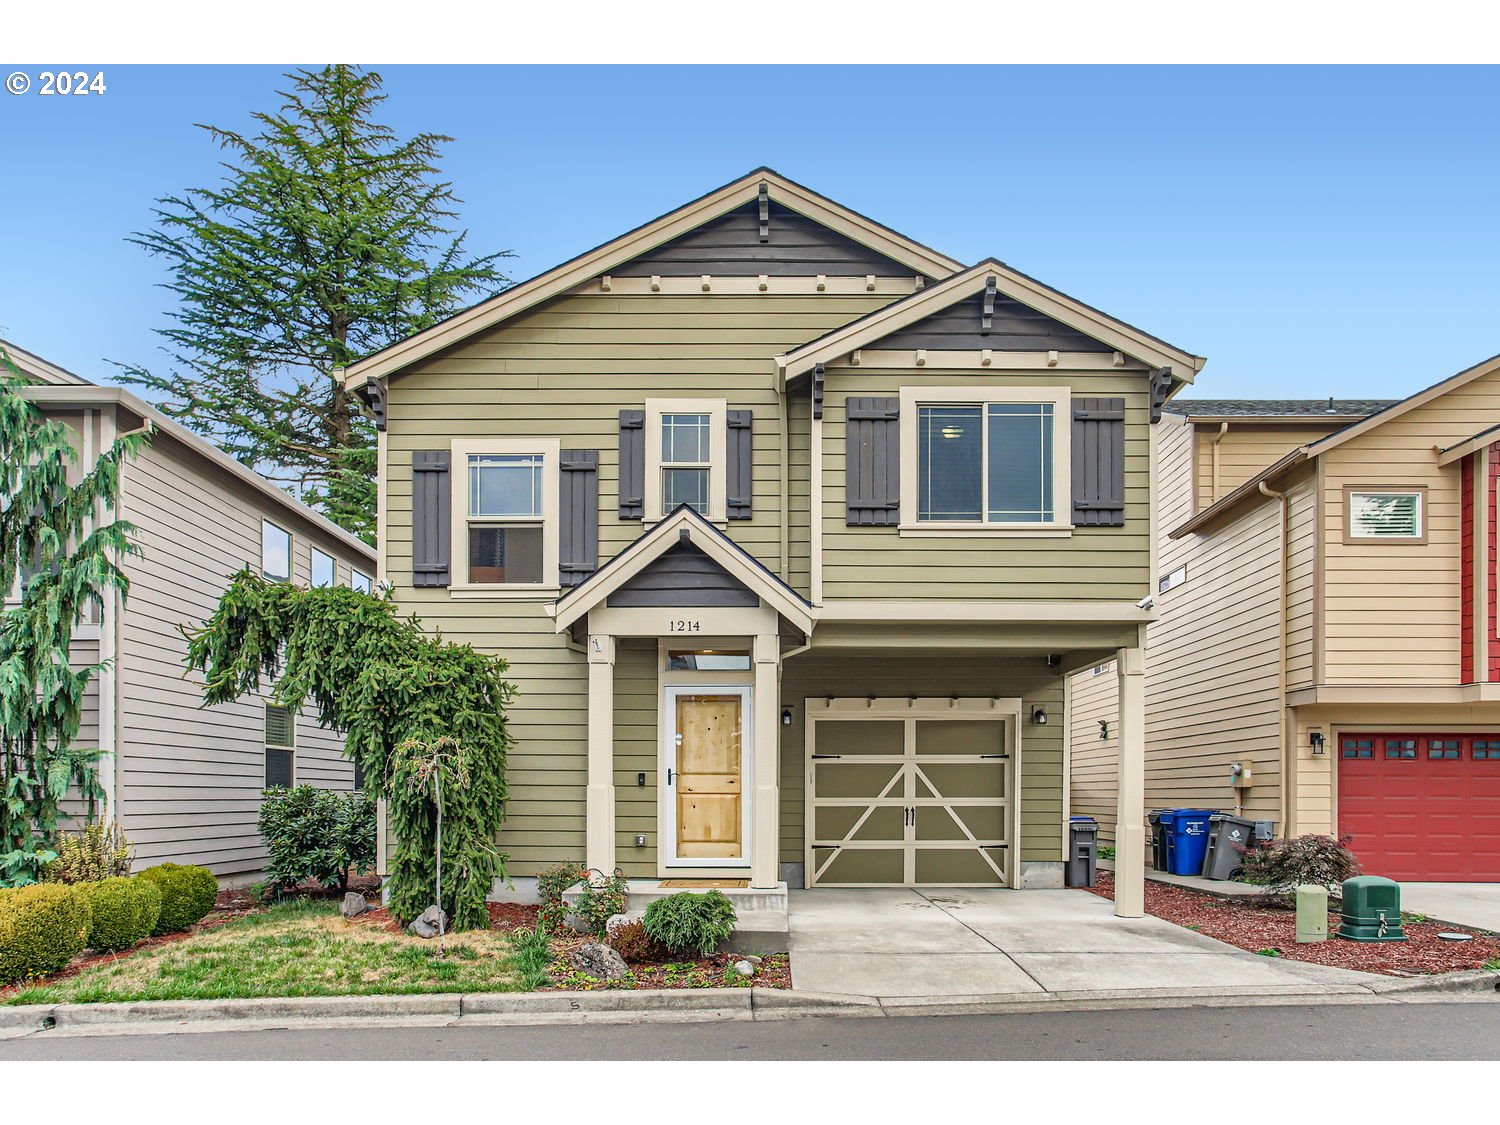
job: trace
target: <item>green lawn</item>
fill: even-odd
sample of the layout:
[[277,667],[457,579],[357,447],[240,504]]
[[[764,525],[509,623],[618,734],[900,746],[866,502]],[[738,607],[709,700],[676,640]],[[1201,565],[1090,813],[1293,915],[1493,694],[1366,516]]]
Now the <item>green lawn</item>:
[[294,900],[184,939],[92,965],[73,976],[51,984],[22,989],[3,998],[7,1004],[448,992],[515,991],[535,982],[508,935],[490,930],[449,935],[447,956],[440,956],[437,941],[391,932],[373,924],[346,921],[338,914],[336,904]]

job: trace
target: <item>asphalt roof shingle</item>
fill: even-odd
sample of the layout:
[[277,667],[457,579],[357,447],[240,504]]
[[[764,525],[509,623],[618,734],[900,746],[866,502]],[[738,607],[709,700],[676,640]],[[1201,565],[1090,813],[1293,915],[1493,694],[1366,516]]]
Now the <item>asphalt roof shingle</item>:
[[1347,417],[1366,417],[1391,406],[1401,400],[1326,399],[1275,399],[1241,400],[1176,399],[1166,404],[1164,409],[1173,414],[1196,417],[1268,416]]

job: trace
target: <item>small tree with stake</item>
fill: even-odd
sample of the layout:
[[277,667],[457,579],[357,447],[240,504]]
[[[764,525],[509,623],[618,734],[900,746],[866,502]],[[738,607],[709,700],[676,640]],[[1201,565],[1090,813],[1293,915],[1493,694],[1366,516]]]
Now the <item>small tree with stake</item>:
[[118,501],[121,464],[148,440],[147,430],[119,436],[74,484],[68,478],[78,459],[68,427],[45,418],[19,391],[28,381],[7,355],[0,350],[0,591],[20,590],[20,604],[0,614],[0,886],[37,882],[43,867],[54,858],[63,797],[74,786],[92,808],[101,795],[96,776],[97,749],[75,748],[87,686],[100,664],[72,667],[69,654],[74,631],[89,607],[101,607],[106,591],[128,592],[129,582],[117,560],[137,551],[129,522],[106,519]]

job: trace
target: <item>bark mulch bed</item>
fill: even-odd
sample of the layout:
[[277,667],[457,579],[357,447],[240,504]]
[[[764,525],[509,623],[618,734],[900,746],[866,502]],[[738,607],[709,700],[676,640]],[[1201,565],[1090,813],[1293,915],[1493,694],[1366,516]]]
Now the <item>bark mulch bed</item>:
[[[1189,889],[1147,881],[1145,891],[1147,913],[1251,952],[1331,966],[1396,976],[1412,976],[1480,968],[1500,961],[1500,939],[1476,930],[1463,930],[1430,922],[1403,922],[1408,941],[1366,943],[1340,939],[1335,936],[1340,920],[1338,913],[1329,913],[1329,938],[1326,942],[1301,944],[1295,941],[1295,911],[1255,900],[1224,899]],[[1094,893],[1113,900],[1113,881],[1111,872],[1099,871]],[[1463,932],[1475,934],[1473,941],[1455,942],[1438,939],[1439,932]]]
[[575,970],[567,960],[570,952],[597,939],[583,934],[568,934],[552,938],[553,961],[547,971],[554,984],[542,991],[578,991],[648,989],[677,989],[727,987],[751,987],[788,989],[792,987],[789,959],[785,953],[764,956],[753,977],[742,977],[732,967],[742,956],[734,953],[722,953],[699,959],[665,962],[629,963],[630,976],[616,980],[599,979]]

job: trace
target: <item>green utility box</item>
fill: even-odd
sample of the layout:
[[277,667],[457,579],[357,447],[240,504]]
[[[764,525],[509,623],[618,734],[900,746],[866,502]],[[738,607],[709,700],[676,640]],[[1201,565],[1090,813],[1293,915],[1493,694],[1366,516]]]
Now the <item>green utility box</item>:
[[1395,881],[1380,876],[1358,876],[1347,880],[1342,885],[1342,900],[1341,923],[1338,932],[1338,937],[1361,942],[1398,941],[1407,940],[1401,925],[1400,888]]

